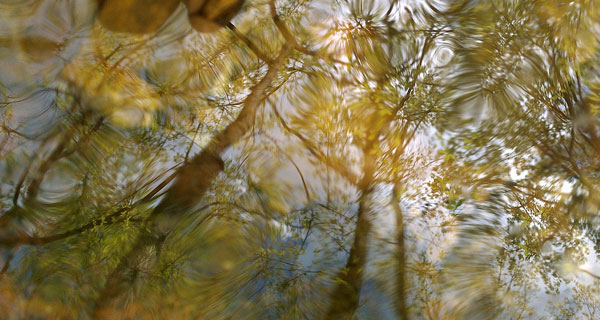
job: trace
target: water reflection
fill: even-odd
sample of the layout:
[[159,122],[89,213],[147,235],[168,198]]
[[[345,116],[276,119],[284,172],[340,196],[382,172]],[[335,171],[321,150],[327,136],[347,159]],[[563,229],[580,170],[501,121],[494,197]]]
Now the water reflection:
[[260,1],[34,0],[2,2],[0,13],[0,319],[30,319],[598,319],[599,248],[597,179],[600,144],[598,129],[598,1],[353,1]]

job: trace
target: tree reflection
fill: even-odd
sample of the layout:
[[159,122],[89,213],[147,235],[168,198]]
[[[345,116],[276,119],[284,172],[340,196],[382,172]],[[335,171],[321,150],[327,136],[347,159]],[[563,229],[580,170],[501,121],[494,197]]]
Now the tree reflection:
[[598,211],[597,173],[600,139],[597,131],[598,79],[598,3],[594,1],[304,1],[40,1],[0,4],[1,124],[0,149],[0,315],[4,318],[81,319],[148,319],[594,319],[598,317]]

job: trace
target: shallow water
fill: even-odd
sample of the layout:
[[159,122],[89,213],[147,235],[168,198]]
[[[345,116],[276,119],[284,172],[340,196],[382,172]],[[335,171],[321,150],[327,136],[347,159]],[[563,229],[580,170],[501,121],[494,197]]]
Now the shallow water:
[[0,319],[600,319],[598,156],[600,152],[598,53],[598,1],[355,1],[118,1],[33,0],[0,2]]

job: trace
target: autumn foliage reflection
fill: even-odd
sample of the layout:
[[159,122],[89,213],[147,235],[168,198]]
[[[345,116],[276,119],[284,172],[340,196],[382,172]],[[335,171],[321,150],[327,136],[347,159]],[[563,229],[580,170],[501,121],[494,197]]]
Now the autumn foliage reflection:
[[30,0],[0,4],[0,319],[597,319],[600,275],[599,175],[600,135],[598,130],[600,9],[597,0],[406,1],[164,0]]

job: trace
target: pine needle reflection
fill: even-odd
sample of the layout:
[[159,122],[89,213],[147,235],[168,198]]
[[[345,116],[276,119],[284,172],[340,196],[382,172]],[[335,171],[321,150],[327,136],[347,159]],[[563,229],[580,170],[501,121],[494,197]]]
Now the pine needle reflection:
[[0,6],[0,318],[25,319],[599,319],[600,248],[598,178],[600,147],[598,112],[600,80],[598,76],[598,1],[388,1],[257,1],[43,0],[5,3]]

